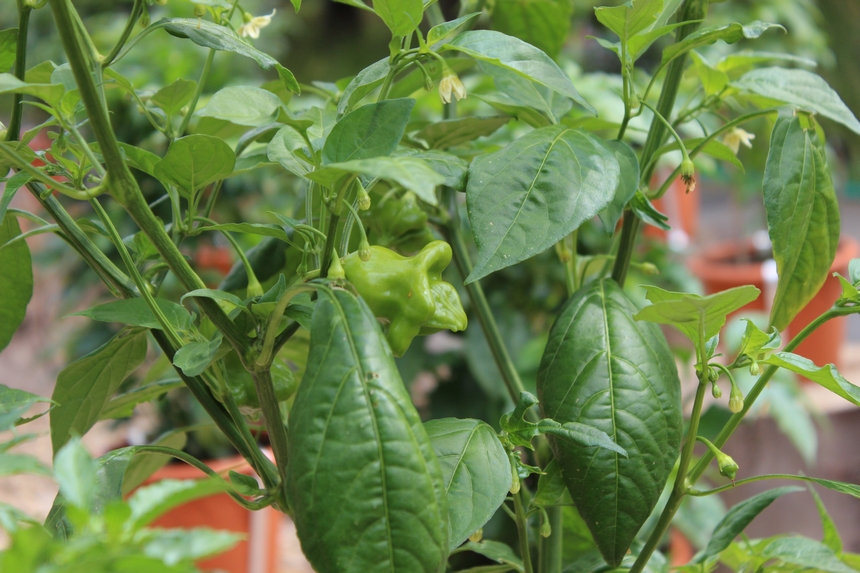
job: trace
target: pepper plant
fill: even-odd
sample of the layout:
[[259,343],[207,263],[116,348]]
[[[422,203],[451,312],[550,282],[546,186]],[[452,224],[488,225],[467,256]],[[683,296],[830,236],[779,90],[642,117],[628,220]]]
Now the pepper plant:
[[[234,474],[226,486],[248,508],[273,506],[294,518],[303,551],[320,573],[444,571],[452,553],[476,552],[496,562],[470,571],[663,570],[660,543],[683,501],[774,477],[802,480],[860,498],[859,486],[803,476],[746,476],[722,449],[778,368],[800,374],[860,406],[860,391],[829,365],[816,365],[791,351],[827,320],[860,311],[860,262],[854,261],[836,304],[783,346],[779,334],[826,280],[839,241],[839,212],[818,117],[828,118],[860,134],[860,123],[823,79],[777,54],[744,51],[711,63],[698,51],[714,42],[751,42],[777,25],[759,22],[708,27],[708,0],[635,0],[594,10],[607,35],[595,41],[619,57],[618,123],[599,117],[564,68],[534,43],[556,53],[565,37],[536,28],[497,2],[486,30],[482,2],[462,2],[459,17],[446,22],[438,3],[415,0],[343,1],[380,17],[391,33],[390,52],[342,83],[299,83],[287,67],[253,44],[276,15],[252,16],[238,0],[200,0],[186,18],[150,19],[160,1],[133,0],[127,24],[113,46],[98,46],[71,0],[17,0],[20,26],[3,32],[0,93],[14,96],[0,158],[11,171],[0,206],[0,278],[4,298],[0,342],[4,347],[23,319],[33,284],[27,237],[47,231],[59,235],[118,299],[80,312],[94,320],[126,325],[109,342],[63,369],[51,400],[51,438],[56,453],[100,419],[127,415],[135,405],[184,384],[261,478],[259,484]],[[625,286],[642,223],[666,228],[666,218],[651,205],[679,177],[695,193],[695,161],[702,153],[733,164],[743,125],[766,118],[774,126],[762,186],[779,281],[766,330],[749,322],[736,357],[719,354],[719,334],[729,315],[760,296],[750,285],[707,296],[645,287],[649,306],[637,307]],[[485,338],[515,408],[499,421],[419,418],[393,360],[427,334],[468,328],[458,288]],[[536,394],[527,391],[500,335],[480,280],[553,248],[569,299],[556,314],[537,375]],[[720,561],[738,569],[772,564],[789,571],[811,566],[831,571],[852,569],[860,558],[844,552],[830,520],[824,543],[795,537],[733,543],[754,516],[791,487],[762,493],[731,509],[689,567],[705,571]],[[272,212],[270,222],[214,219],[224,180],[276,166],[281,180],[300,185],[302,206],[294,212]],[[122,74],[123,58],[166,33],[208,53],[201,75],[146,92]],[[241,261],[218,288],[207,287],[183,252],[183,242],[205,233],[221,233]],[[169,145],[159,154],[117,138],[109,107],[118,93],[133,101]],[[208,94],[207,77],[224,52],[233,52],[269,71],[279,87],[232,86]],[[26,61],[29,14],[43,7],[52,12],[67,64]],[[679,371],[659,324],[676,328],[693,343],[697,383],[688,422],[683,421]],[[115,478],[100,500],[117,498],[133,453],[157,451],[201,467],[202,462],[163,444],[111,453],[95,462]],[[163,379],[117,394],[118,387],[143,363],[148,347],[158,348],[179,380]],[[719,398],[728,381],[731,416],[713,440],[698,434],[705,392]],[[588,529],[588,551],[565,563],[562,509],[571,507]],[[58,536],[79,535],[75,501],[62,490],[45,528]],[[608,252],[579,256],[577,231],[597,218],[613,238]],[[501,508],[517,527],[516,547],[482,538],[482,528]],[[51,219],[8,207],[14,194],[29,192]],[[263,419],[274,458],[264,455],[249,428],[249,421]],[[31,151],[26,143],[45,128],[53,135],[50,153]],[[656,165],[673,150],[682,156],[669,177],[655,178]],[[22,133],[22,115],[32,107],[47,113],[45,122]],[[745,397],[734,380],[739,368],[759,377]],[[656,68],[644,70],[638,63],[647,50],[661,54]],[[124,212],[137,229],[122,237],[117,219]],[[183,292],[172,300],[162,288],[168,276]],[[158,182],[158,196],[143,196],[142,179]],[[87,203],[92,216],[75,219],[69,210]],[[264,239],[245,252],[245,235]],[[39,225],[22,235],[21,217]],[[6,400],[33,401],[5,389]],[[718,473],[699,483],[715,459]],[[442,274],[453,259],[457,273]]]

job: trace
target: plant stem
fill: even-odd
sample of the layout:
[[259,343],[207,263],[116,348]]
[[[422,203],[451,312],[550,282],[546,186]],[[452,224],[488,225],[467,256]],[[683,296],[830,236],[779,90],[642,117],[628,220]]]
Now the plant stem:
[[539,573],[561,573],[562,569],[563,530],[562,511],[562,507],[558,506],[546,507],[546,512],[547,518],[552,529],[551,535],[545,538],[541,537],[539,551]]
[[132,11],[126,24],[116,44],[109,54],[105,57],[101,63],[102,70],[108,68],[115,59],[129,38],[142,13],[144,7],[142,0],[134,0]]
[[[14,74],[19,80],[24,81],[26,72],[26,57],[30,15],[32,8],[26,5],[23,0],[18,0],[17,3],[19,19],[18,20],[18,30],[16,46],[16,56],[14,68]],[[23,115],[23,94],[14,94],[13,98],[10,122],[5,139],[7,141],[15,141],[19,139]]]
[[188,105],[188,110],[183,119],[176,133],[177,138],[182,137],[195,110],[199,99],[209,75],[216,50],[210,49],[202,71],[193,97],[191,101]]
[[339,217],[336,213],[332,212],[329,218],[328,227],[326,231],[326,240],[324,245],[320,267],[320,278],[326,278],[332,259],[336,235],[337,226]]
[[288,457],[288,438],[285,425],[282,418],[271,375],[270,365],[261,366],[254,364],[251,370],[264,418],[280,479],[280,486],[278,496],[278,505],[280,510],[286,514],[289,510],[289,506],[286,496],[286,472]]
[[703,497],[720,493],[734,488],[738,486],[765,480],[774,479],[786,479],[805,482],[816,483],[815,478],[811,478],[806,476],[789,474],[764,474],[747,478],[709,490],[688,490],[688,495],[699,497]]
[[534,573],[530,552],[527,518],[524,511],[524,505],[522,500],[523,492],[522,488],[515,494],[513,494],[513,499],[515,511],[515,518],[518,534],[520,552],[523,563],[525,573]]

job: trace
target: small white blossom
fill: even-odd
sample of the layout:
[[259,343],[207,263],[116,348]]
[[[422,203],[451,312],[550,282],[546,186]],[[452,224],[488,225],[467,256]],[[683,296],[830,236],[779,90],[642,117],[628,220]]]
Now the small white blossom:
[[742,143],[747,149],[752,147],[751,140],[755,139],[755,135],[737,127],[723,136],[723,143],[733,151],[736,155]]
[[268,15],[252,17],[246,22],[238,28],[238,32],[241,36],[255,39],[259,38],[260,30],[270,24],[272,18],[275,14],[277,10],[273,9],[272,13]]
[[466,98],[466,89],[462,82],[456,74],[449,71],[442,78],[439,84],[439,91],[440,97],[443,103],[449,103],[452,101],[451,94],[458,100]]

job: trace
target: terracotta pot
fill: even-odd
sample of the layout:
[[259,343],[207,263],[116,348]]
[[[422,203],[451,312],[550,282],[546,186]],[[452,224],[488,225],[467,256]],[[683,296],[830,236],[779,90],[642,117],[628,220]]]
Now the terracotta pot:
[[198,246],[194,256],[196,265],[201,269],[210,269],[218,272],[220,275],[225,276],[229,273],[234,263],[233,256],[230,248],[225,246],[213,246],[205,243]]
[[[227,530],[242,533],[247,537],[227,552],[198,562],[198,567],[205,571],[217,570],[232,573],[278,573],[279,550],[278,535],[283,515],[270,507],[257,511],[251,511],[240,506],[224,492],[195,500],[174,509],[155,520],[152,526],[167,528],[183,528],[206,527],[218,530]],[[205,477],[204,472],[186,464],[168,464],[147,479],[145,485],[164,479],[199,479]],[[221,475],[231,470],[247,475],[254,475],[253,471],[241,455],[207,462],[210,467]]]
[[[671,185],[664,196],[653,201],[654,208],[668,216],[667,224],[675,231],[682,231],[690,241],[696,237],[698,230],[700,206],[700,191],[687,193],[683,181],[678,177]],[[668,232],[650,225],[643,225],[645,236],[665,240]],[[655,184],[662,181],[668,174],[663,174],[653,180]]]
[[684,534],[674,527],[669,530],[669,544],[668,555],[670,564],[670,568],[680,567],[688,564],[694,556],[695,552],[693,546]]
[[[766,292],[762,273],[762,262],[737,263],[741,253],[750,261],[755,251],[750,242],[720,244],[707,248],[697,256],[690,258],[688,265],[692,273],[702,281],[707,295],[749,283]],[[860,254],[860,246],[853,238],[842,236],[827,279],[817,294],[787,327],[789,337],[794,336],[813,320],[832,306],[839,297],[842,291],[839,281],[831,274],[836,271],[847,277],[848,262]],[[830,320],[820,327],[796,349],[795,353],[810,359],[817,365],[834,364],[839,368],[839,355],[845,337],[846,321],[845,316]],[[765,294],[739,311],[750,310],[765,311]]]

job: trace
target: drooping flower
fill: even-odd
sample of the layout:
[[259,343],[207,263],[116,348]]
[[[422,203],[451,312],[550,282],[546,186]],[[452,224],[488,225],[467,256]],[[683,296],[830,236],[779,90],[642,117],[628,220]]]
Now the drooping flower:
[[255,39],[259,38],[260,30],[270,24],[272,18],[276,12],[274,8],[271,14],[262,16],[252,16],[246,12],[244,16],[245,23],[238,28],[238,32],[241,36]]
[[453,95],[457,100],[465,99],[467,95],[465,87],[457,75],[452,70],[446,70],[439,84],[439,91],[440,97],[443,103],[450,103],[452,100],[451,96]]
[[755,134],[750,133],[740,128],[736,127],[724,135],[723,139],[723,143],[733,151],[736,155],[741,144],[748,148],[752,146],[751,140],[755,139]]

